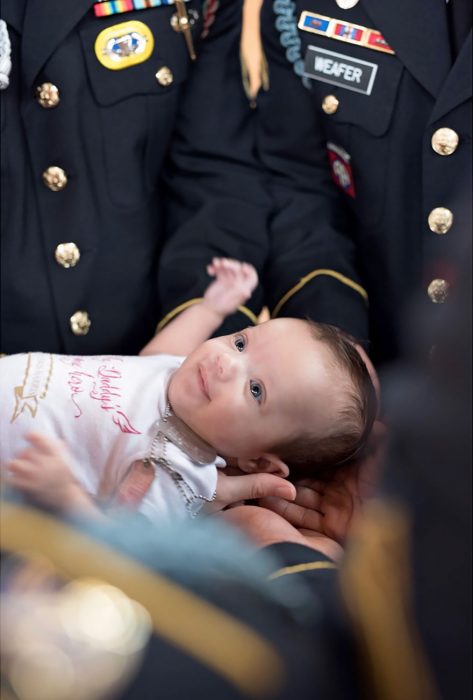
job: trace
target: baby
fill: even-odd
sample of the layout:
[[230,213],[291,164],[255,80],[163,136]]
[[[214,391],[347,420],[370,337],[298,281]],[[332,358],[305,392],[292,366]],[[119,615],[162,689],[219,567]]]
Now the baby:
[[216,500],[221,508],[230,501],[221,494],[225,480],[217,469],[230,465],[244,472],[267,471],[282,477],[308,474],[319,466],[336,465],[348,460],[362,448],[376,415],[376,395],[366,366],[351,340],[335,328],[294,318],[274,319],[232,335],[208,339],[225,318],[249,298],[257,283],[257,272],[248,264],[216,257],[207,270],[215,278],[202,299],[168,323],[142,351],[140,357],[103,356],[65,356],[36,353],[21,354],[3,358],[0,363],[0,459],[6,482],[49,505],[67,510],[128,504],[152,519],[199,513],[204,503]]

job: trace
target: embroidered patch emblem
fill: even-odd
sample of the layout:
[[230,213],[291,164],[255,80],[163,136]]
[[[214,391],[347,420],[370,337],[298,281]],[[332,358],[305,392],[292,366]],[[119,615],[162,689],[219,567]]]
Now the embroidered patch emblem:
[[359,25],[348,23],[338,19],[312,13],[307,11],[303,11],[299,20],[298,26],[301,30],[325,36],[327,38],[333,39],[361,46],[365,48],[391,54],[395,53],[378,30],[369,28]]
[[365,61],[314,46],[309,46],[306,53],[304,68],[305,68],[305,75],[313,79],[342,87],[363,94],[370,95],[373,87],[378,67],[376,64]]
[[146,61],[150,56],[154,47],[154,37],[148,26],[138,21],[130,21],[108,27],[100,32],[95,41],[95,53],[100,63],[105,67],[111,70],[120,70]]
[[355,199],[355,190],[352,169],[350,164],[351,156],[342,148],[328,141],[327,148],[328,156],[331,170],[332,178],[336,185],[342,189],[346,194]]

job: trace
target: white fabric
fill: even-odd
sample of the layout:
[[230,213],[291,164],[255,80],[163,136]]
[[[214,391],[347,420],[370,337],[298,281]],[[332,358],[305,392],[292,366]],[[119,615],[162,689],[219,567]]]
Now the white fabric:
[[7,26],[4,20],[0,20],[0,90],[6,89],[9,84],[9,77],[12,65],[11,62],[11,46]]
[[[0,463],[2,468],[27,445],[23,436],[33,431],[60,438],[66,442],[72,455],[71,467],[75,476],[90,494],[97,495],[100,483],[107,483],[106,493],[113,493],[133,462],[148,457],[158,422],[166,408],[168,383],[171,375],[180,365],[184,358],[165,355],[129,357],[111,355],[91,356],[72,356],[29,353],[4,357],[0,361]],[[167,473],[157,467],[155,480],[138,509],[150,518],[188,515],[184,498]],[[176,446],[167,441],[166,456],[173,469],[179,473],[196,494],[212,499],[216,487],[216,466],[225,465],[219,458],[210,465],[197,466]],[[199,510],[203,502],[198,500],[193,511]]]

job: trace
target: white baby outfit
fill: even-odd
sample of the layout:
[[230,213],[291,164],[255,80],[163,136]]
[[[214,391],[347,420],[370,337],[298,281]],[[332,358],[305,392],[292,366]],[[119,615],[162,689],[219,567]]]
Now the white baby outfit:
[[[135,461],[149,458],[151,449],[156,450],[157,424],[167,411],[167,388],[171,376],[185,358],[166,355],[135,357],[110,355],[90,356],[70,356],[39,353],[28,353],[5,357],[0,360],[0,462],[2,470],[27,444],[23,437],[30,431],[64,439],[72,456],[71,470],[90,495],[112,496]],[[192,498],[185,498],[169,470],[157,467],[154,480],[137,509],[151,519],[195,515],[206,501],[214,497],[217,480],[216,466],[224,466],[225,462],[218,457],[209,464],[197,465],[175,444],[166,440],[166,459],[173,472],[181,477],[186,491]]]

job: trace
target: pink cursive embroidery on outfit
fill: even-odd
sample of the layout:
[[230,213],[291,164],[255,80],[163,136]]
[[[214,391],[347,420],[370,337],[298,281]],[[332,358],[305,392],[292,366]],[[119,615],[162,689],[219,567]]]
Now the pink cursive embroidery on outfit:
[[73,357],[61,357],[60,361],[64,364],[77,369],[69,370],[67,382],[70,391],[71,399],[76,409],[74,416],[74,418],[80,418],[83,412],[78,402],[79,394],[83,393],[86,389],[84,383],[87,379],[94,380],[94,375],[91,374],[82,370],[82,366],[85,358],[78,356]]
[[122,377],[122,372],[112,363],[117,362],[123,362],[123,358],[110,356],[102,358],[103,364],[98,368],[97,377],[95,381],[94,386],[89,395],[93,399],[99,402],[101,409],[111,412],[113,422],[116,424],[123,433],[136,434],[141,434],[141,432],[135,429],[127,415],[122,409],[121,402],[121,390],[118,382]]

